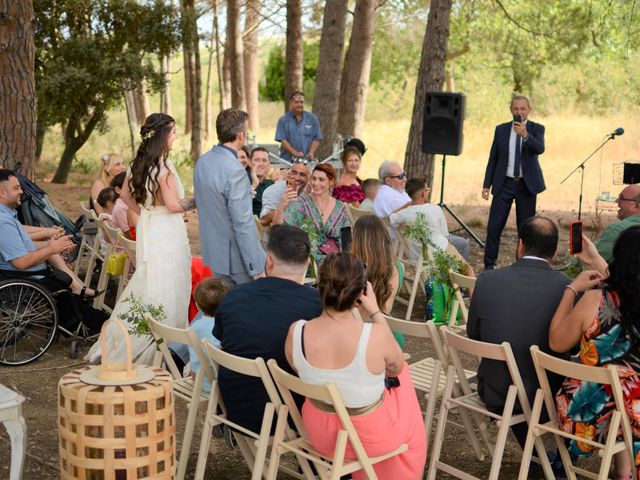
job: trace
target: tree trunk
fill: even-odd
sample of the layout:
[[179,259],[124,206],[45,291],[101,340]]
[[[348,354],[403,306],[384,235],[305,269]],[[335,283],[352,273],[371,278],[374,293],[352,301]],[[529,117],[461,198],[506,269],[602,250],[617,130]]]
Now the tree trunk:
[[230,54],[231,48],[229,45],[229,39],[226,39],[224,51],[223,55],[222,72],[221,94],[222,104],[222,108],[226,109],[231,107],[231,61]]
[[258,86],[258,29],[260,18],[261,0],[248,0],[246,7],[244,36],[244,81],[246,104],[249,128],[252,132],[256,132],[259,128],[259,109]]
[[38,115],[36,121],[36,141],[35,160],[36,166],[39,161],[42,153],[44,140],[47,130],[47,126],[43,116]]
[[75,155],[86,142],[98,124],[103,115],[104,110],[96,109],[84,127],[82,126],[80,118],[76,116],[72,117],[64,128],[64,137],[65,147],[52,182],[62,184],[66,183],[68,178]]
[[169,115],[171,115],[171,99],[170,92],[171,94],[170,83],[170,60],[169,56],[162,56],[161,61],[161,72],[165,81],[165,82],[160,93],[160,111]]
[[204,136],[207,141],[210,137],[211,127],[212,93],[213,66],[215,51],[215,37],[216,27],[215,16],[212,27],[212,36],[211,36],[208,48],[208,58],[207,77],[205,91],[205,99],[204,104],[205,108],[204,113],[204,119],[203,123],[204,127]]
[[213,33],[215,40],[215,49],[216,65],[219,89],[219,109],[222,110],[228,107],[230,103],[228,95],[228,90],[226,89],[225,78],[223,74],[223,66],[220,58],[221,46],[218,21],[218,4],[217,0],[212,0],[213,16]]
[[185,134],[191,133],[193,124],[193,87],[195,82],[194,77],[195,73],[194,62],[193,42],[192,38],[196,20],[194,0],[182,0],[182,22],[183,48],[183,61],[185,80]]
[[130,136],[130,143],[132,155],[135,155],[138,143],[138,134],[140,129],[140,125],[138,121],[134,96],[132,90],[128,90],[124,92],[125,105],[127,114]]
[[135,101],[135,107],[137,119],[139,124],[142,125],[150,113],[150,108],[148,96],[147,91],[147,84],[145,80],[142,80],[140,86],[136,88],[133,92],[133,97]]
[[347,8],[347,0],[327,0],[324,11],[318,66],[316,73],[316,89],[313,104],[313,111],[318,117],[324,138],[316,155],[320,158],[325,158],[331,154],[336,137],[338,109],[340,90],[340,81],[342,74],[342,60],[345,37],[345,28]]
[[192,90],[192,119],[191,148],[190,155],[194,163],[201,156],[202,134],[202,93],[201,66],[199,48],[199,38],[196,32],[192,39],[194,43],[193,47],[194,55],[193,60],[194,70]]
[[229,49],[231,90],[231,103],[232,107],[242,110],[246,110],[245,88],[244,86],[243,45],[240,24],[240,0],[227,0],[227,36],[228,40],[227,45]]
[[404,168],[409,177],[426,176],[428,185],[433,185],[434,163],[434,156],[422,153],[422,141],[424,106],[427,91],[441,91],[445,76],[445,66],[450,25],[450,17],[452,0],[432,0],[429,12],[415,94],[412,118],[405,158]]
[[22,162],[21,172],[33,179],[35,170],[36,132],[35,85],[34,68],[35,56],[34,33],[34,13],[31,0],[17,2],[13,0],[0,0],[0,91],[2,95],[0,102],[0,166],[13,169],[16,163]]
[[342,77],[340,101],[338,119],[338,133],[347,136],[359,136],[364,122],[371,65],[371,60],[376,19],[375,14],[375,9],[377,5],[377,0],[357,0],[351,36]]
[[284,110],[288,112],[288,99],[292,92],[297,91],[302,91],[303,87],[303,50],[302,27],[302,13],[300,0],[287,0],[287,20],[286,39],[285,74]]

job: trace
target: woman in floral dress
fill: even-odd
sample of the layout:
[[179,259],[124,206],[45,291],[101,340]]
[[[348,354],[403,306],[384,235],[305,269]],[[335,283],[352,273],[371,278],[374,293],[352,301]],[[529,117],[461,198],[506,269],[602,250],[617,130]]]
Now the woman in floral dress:
[[[608,266],[609,274],[605,284],[603,280],[607,273],[606,262],[598,254],[592,242],[583,236],[584,253],[580,254],[581,259],[597,269],[583,272],[567,287],[552,321],[550,329],[550,347],[557,352],[566,352],[579,344],[581,348],[575,360],[585,365],[598,366],[616,365],[619,375],[634,439],[634,468],[638,471],[640,461],[640,327],[640,227],[635,226],[623,232],[614,246],[612,263]],[[603,441],[607,434],[611,413],[615,406],[611,393],[602,385],[567,378],[556,396],[558,416],[564,430],[579,437]],[[625,451],[616,455],[614,479],[620,480],[632,478],[630,460]],[[572,440],[569,446],[570,454],[577,456],[589,456],[593,448],[584,443]],[[579,292],[586,292],[574,307],[574,301]],[[602,289],[592,289],[601,283]]]
[[346,226],[351,226],[345,204],[331,196],[330,192],[335,182],[336,174],[335,170],[331,165],[324,163],[316,166],[313,170],[310,183],[310,194],[301,193],[294,202],[289,205],[283,214],[283,223],[302,228],[309,233],[312,240],[312,255],[319,264],[327,254],[340,251],[341,229]]

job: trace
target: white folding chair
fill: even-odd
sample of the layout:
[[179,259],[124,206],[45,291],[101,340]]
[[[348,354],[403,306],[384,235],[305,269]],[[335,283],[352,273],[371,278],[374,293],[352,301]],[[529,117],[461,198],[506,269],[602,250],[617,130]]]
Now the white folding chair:
[[[203,347],[209,358],[216,376],[220,366],[240,374],[260,379],[270,400],[264,406],[263,420],[260,431],[256,433],[242,426],[227,419],[217,380],[213,381],[208,401],[208,407],[204,422],[195,478],[199,480],[203,478],[210,446],[212,430],[215,425],[224,424],[234,430],[234,435],[243,456],[252,474],[252,480],[257,480],[264,476],[267,450],[270,443],[270,436],[276,409],[282,405],[279,395],[263,359],[259,357],[255,359],[248,359],[228,353],[212,345],[206,338],[202,343]],[[304,458],[298,458],[298,462],[304,474],[302,474],[281,465],[281,470],[296,478],[313,478],[310,467]],[[290,429],[286,427],[285,436],[289,437],[293,435]],[[256,405],[256,408],[262,408],[263,405]],[[253,443],[247,440],[253,438]]]
[[[100,275],[98,280],[97,289],[106,293],[106,289],[108,282],[107,274],[108,259],[116,250],[118,235],[119,230],[115,230],[109,226],[107,220],[96,218],[96,223],[103,235],[105,241],[102,246],[103,260]],[[95,297],[92,308],[101,309],[109,313],[112,313],[112,308],[108,306],[104,303],[105,293]]]
[[96,222],[97,216],[94,210],[87,208],[81,201],[80,205],[83,212],[87,219],[82,229],[83,233],[82,241],[78,251],[73,271],[76,276],[79,276],[80,264],[85,254],[89,255],[84,279],[83,283],[85,287],[89,287],[91,282],[95,265],[97,259],[104,261],[101,251],[99,235],[92,235],[87,232],[93,230],[97,230],[98,227]]
[[[442,370],[446,371],[449,365],[448,357],[440,338],[435,324],[432,320],[425,323],[419,322],[412,322],[395,318],[390,316],[386,316],[387,323],[392,331],[401,333],[406,336],[419,338],[421,342],[429,341],[434,349],[435,357],[427,357],[409,364],[409,369],[412,381],[416,390],[423,393],[427,402],[424,413],[424,423],[428,446],[432,427],[437,399],[441,397],[446,387],[446,378]],[[478,456],[482,456],[480,445],[475,435],[469,415],[462,413],[461,420],[474,450]],[[470,370],[464,370],[467,381],[477,374]]]
[[[549,434],[553,436],[560,454],[567,477],[571,480],[576,480],[576,473],[584,477],[603,480],[608,478],[612,459],[615,454],[626,451],[629,457],[634,479],[637,479],[633,449],[633,438],[626,410],[625,401],[616,365],[604,367],[589,366],[563,360],[541,352],[535,344],[530,348],[540,387],[536,393],[519,475],[520,480],[526,479],[529,468],[534,441],[539,442],[544,435]],[[610,387],[616,408],[612,412],[605,443],[577,436],[560,429],[554,395],[548,380],[547,371],[566,377]],[[574,440],[599,451],[601,459],[600,468],[597,474],[573,465],[564,440]],[[546,408],[549,421],[541,422],[543,402]],[[538,450],[543,464],[549,463],[546,452]],[[623,440],[616,439],[621,429]],[[547,475],[547,479],[555,478],[551,475]]]
[[121,231],[118,234],[118,245],[123,247],[127,257],[125,261],[123,272],[120,278],[116,298],[116,303],[121,295],[123,290],[127,285],[135,270],[136,260],[136,241],[126,238]]
[[[450,308],[448,326],[459,333],[466,334],[466,324],[468,321],[468,309],[461,292],[461,288],[464,288],[471,292],[475,286],[476,278],[463,275],[452,270],[449,270],[449,277],[451,281],[454,295]],[[458,311],[461,311],[462,323],[457,323]]]
[[[514,357],[509,343],[493,344],[470,339],[456,333],[446,326],[440,328],[452,363],[448,368],[447,382],[440,408],[440,412],[427,479],[435,480],[438,469],[458,478],[467,479],[476,479],[472,475],[444,462],[440,458],[447,420],[450,411],[454,409],[471,413],[478,424],[481,437],[493,457],[488,478],[497,479],[500,470],[508,433],[511,426],[528,421],[531,416],[530,404]],[[472,391],[465,377],[459,351],[478,358],[504,362],[509,372],[512,383],[509,387],[502,413],[495,413],[487,409],[477,392]],[[494,445],[490,440],[485,419],[496,421],[499,427]],[[457,372],[463,394],[454,396],[454,376]],[[544,443],[536,438],[535,445],[539,454],[544,454]],[[542,464],[545,472],[553,474],[548,460]],[[516,402],[520,403],[522,413],[515,413]]]
[[10,437],[11,453],[11,459],[9,476],[9,480],[21,480],[27,442],[26,433],[27,433],[25,420],[22,414],[22,403],[26,400],[22,396],[8,388],[0,384],[0,423],[3,423]]
[[[267,478],[271,480],[275,480],[280,456],[286,452],[292,452],[314,463],[321,479],[338,479],[342,476],[363,469],[369,479],[377,479],[373,465],[405,452],[409,447],[404,443],[394,450],[383,455],[375,457],[368,456],[359,438],[336,386],[332,383],[321,385],[309,385],[280,368],[272,358],[267,363],[284,403],[278,410],[278,417]],[[330,405],[335,411],[342,425],[337,437],[336,446],[333,458],[322,455],[311,445],[305,431],[300,412],[290,392]],[[285,439],[285,431],[289,415],[301,436]],[[357,458],[353,460],[345,459],[347,442],[352,446]]]
[[[408,256],[409,246],[408,242],[404,236],[402,227],[397,229],[398,253],[398,258],[404,266],[404,288],[399,291],[395,298],[397,302],[407,306],[405,317],[407,321],[411,320],[413,310],[417,294],[418,288],[421,288],[422,292],[426,295],[425,287],[425,283],[427,279],[425,273],[424,260],[422,256],[416,261],[410,260]],[[407,297],[402,297],[401,294],[405,290],[410,295]]]
[[[173,387],[174,395],[188,402],[188,414],[180,453],[176,478],[180,480],[184,478],[188,461],[198,411],[200,406],[208,403],[208,395],[202,391],[203,380],[205,376],[213,384],[214,372],[197,336],[191,328],[181,329],[168,326],[158,322],[147,313],[145,317],[164,362],[174,379]],[[195,351],[201,366],[194,376],[188,375],[184,376],[178,369],[173,359],[168,346],[170,342],[191,346]]]
[[351,222],[352,227],[358,219],[363,216],[368,215],[375,215],[374,211],[363,209],[358,208],[349,203],[347,206],[347,213]]
[[258,238],[263,248],[267,248],[266,247],[268,232],[268,227],[263,226],[258,216],[254,214],[253,217],[254,217],[254,221],[258,235]]

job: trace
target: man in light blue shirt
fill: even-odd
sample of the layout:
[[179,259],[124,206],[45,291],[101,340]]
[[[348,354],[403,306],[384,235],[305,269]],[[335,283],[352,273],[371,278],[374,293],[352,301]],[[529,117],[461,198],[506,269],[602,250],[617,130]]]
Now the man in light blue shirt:
[[278,121],[275,136],[275,140],[281,143],[280,156],[285,160],[290,161],[294,158],[302,158],[313,159],[323,137],[320,129],[320,125],[317,118],[313,113],[304,111],[304,94],[299,91],[294,91],[289,98],[289,111],[282,116]]

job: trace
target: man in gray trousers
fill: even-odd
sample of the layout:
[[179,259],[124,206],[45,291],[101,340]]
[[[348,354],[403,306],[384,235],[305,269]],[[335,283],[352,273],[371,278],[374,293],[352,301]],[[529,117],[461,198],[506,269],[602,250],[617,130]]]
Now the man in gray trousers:
[[233,286],[264,275],[265,253],[260,244],[252,213],[252,198],[251,187],[246,172],[237,158],[237,152],[246,141],[248,113],[231,108],[220,112],[216,120],[216,132],[220,143],[204,154],[197,161],[194,172],[194,182],[195,198],[198,211],[201,246],[204,263],[211,268],[214,276],[225,280]]

